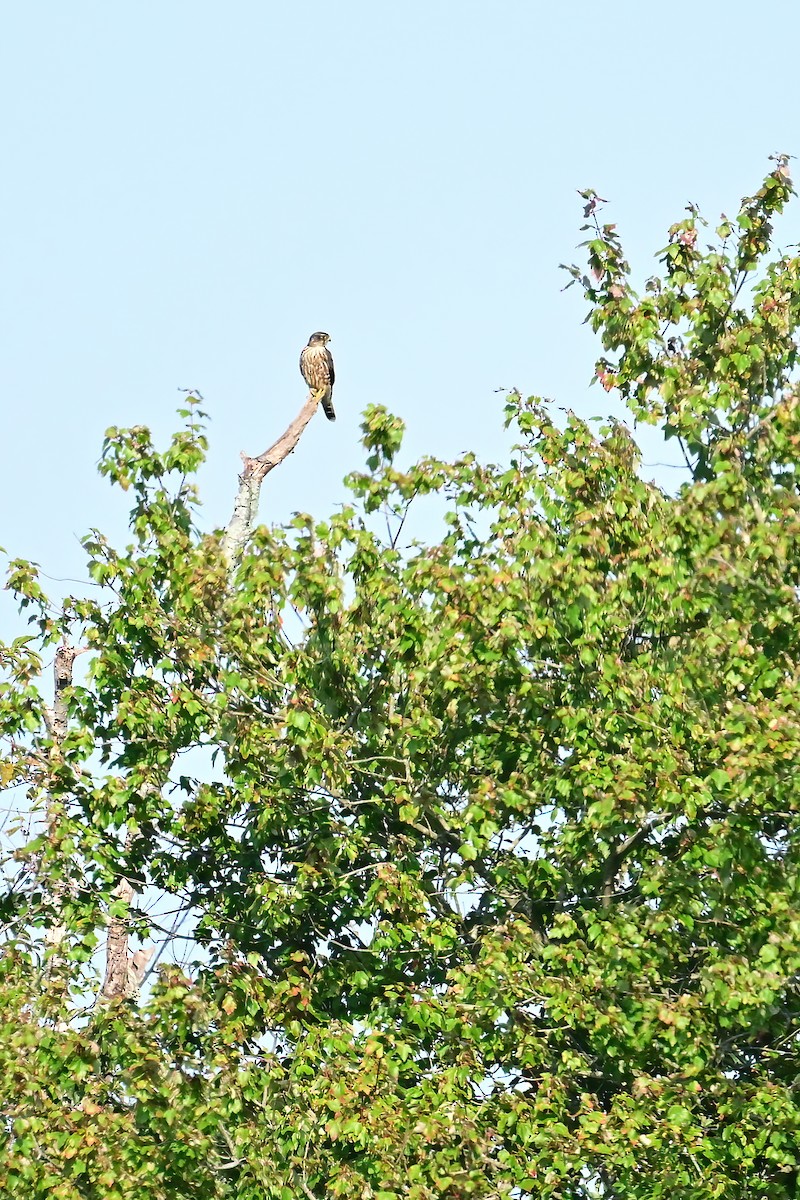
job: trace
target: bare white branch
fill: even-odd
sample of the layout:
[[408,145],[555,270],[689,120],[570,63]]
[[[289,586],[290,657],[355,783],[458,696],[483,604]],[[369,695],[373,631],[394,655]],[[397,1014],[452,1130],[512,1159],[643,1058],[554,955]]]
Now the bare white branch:
[[261,485],[266,475],[286,459],[295,448],[301,436],[317,409],[324,389],[310,392],[300,412],[281,436],[270,447],[257,457],[252,458],[242,453],[244,468],[239,478],[239,487],[235,501],[233,514],[222,539],[222,554],[230,570],[234,569],[240,558],[255,521]]

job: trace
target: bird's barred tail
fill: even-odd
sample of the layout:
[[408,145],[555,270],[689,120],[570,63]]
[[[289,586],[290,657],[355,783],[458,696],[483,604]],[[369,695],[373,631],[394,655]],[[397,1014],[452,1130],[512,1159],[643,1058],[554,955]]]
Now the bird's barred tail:
[[332,388],[326,388],[323,392],[321,398],[321,404],[327,419],[332,421],[336,420],[336,416],[331,397],[332,393]]

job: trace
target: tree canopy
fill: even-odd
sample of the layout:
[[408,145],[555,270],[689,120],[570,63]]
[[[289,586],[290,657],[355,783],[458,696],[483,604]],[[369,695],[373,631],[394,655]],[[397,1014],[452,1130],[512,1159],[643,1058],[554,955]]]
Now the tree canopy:
[[[655,275],[639,290],[599,196],[585,192],[586,267],[569,267],[603,346],[596,377],[683,449],[684,482],[668,490],[644,479],[634,433],[621,421],[589,422],[512,393],[504,410],[518,441],[507,462],[401,460],[403,422],[376,406],[363,416],[364,468],[347,477],[348,501],[327,519],[300,513],[287,526],[254,525],[250,505],[236,545],[202,525],[195,479],[207,445],[199,399],[189,396],[180,432],[161,450],[143,427],[107,431],[100,471],[131,497],[130,543],[117,548],[97,529],[83,539],[92,586],[51,602],[34,563],[12,560],[7,582],[29,624],[0,650],[0,782],[17,819],[6,826],[0,974],[0,1103],[6,1134],[0,1161],[6,1196],[60,1200],[394,1199],[794,1197],[800,1172],[800,893],[800,624],[800,394],[796,371],[800,258],[773,250],[772,223],[794,194],[785,157],[779,156],[759,190],[713,230],[695,209],[671,228]],[[438,540],[408,541],[407,518],[432,495],[445,513]]]

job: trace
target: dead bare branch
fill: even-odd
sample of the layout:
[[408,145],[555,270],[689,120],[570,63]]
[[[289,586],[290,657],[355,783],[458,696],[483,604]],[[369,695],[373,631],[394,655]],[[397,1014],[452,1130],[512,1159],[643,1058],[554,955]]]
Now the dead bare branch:
[[244,468],[239,478],[239,486],[234,505],[233,513],[222,540],[222,554],[231,571],[236,565],[255,522],[261,485],[267,474],[286,459],[295,448],[303,432],[316,411],[321,398],[321,391],[311,391],[299,413],[281,436],[263,453],[253,458],[242,453]]

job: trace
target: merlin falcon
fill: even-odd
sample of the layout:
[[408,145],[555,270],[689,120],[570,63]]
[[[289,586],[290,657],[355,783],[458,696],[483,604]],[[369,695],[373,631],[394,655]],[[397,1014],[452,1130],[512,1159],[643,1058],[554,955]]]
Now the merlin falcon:
[[314,332],[300,355],[300,369],[303,377],[310,390],[322,393],[320,399],[326,417],[330,420],[335,420],[336,416],[331,397],[335,376],[333,358],[326,344],[330,341],[330,335],[324,332]]

